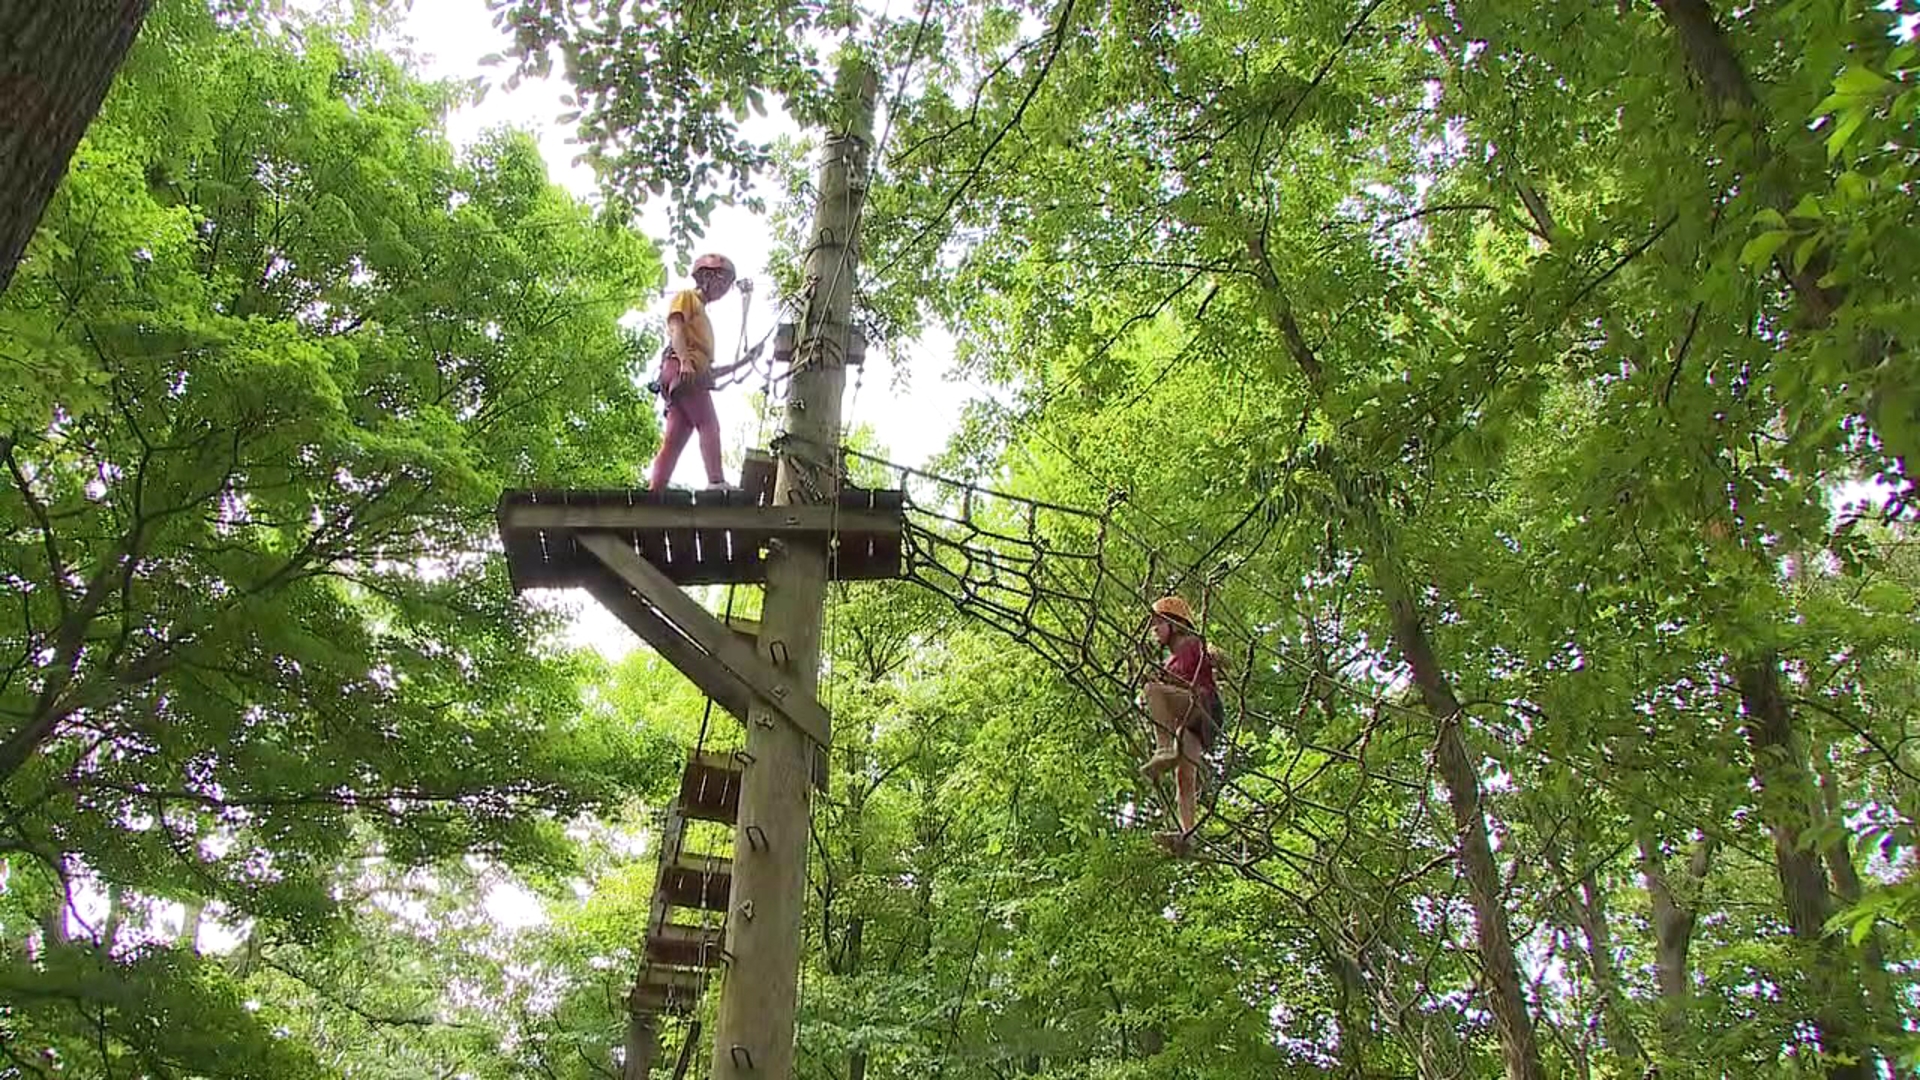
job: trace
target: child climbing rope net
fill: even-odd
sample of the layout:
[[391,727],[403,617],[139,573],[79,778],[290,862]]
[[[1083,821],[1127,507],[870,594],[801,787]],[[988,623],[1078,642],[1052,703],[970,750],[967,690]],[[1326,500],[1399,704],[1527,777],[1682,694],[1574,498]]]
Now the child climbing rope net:
[[1175,775],[1178,830],[1157,831],[1154,839],[1176,855],[1189,852],[1196,823],[1196,800],[1200,767],[1222,725],[1222,706],[1216,681],[1214,659],[1196,625],[1189,604],[1176,594],[1153,601],[1148,633],[1164,652],[1164,659],[1155,661],[1149,668],[1141,692],[1155,740],[1156,751],[1141,768],[1142,773],[1155,779],[1171,769]]

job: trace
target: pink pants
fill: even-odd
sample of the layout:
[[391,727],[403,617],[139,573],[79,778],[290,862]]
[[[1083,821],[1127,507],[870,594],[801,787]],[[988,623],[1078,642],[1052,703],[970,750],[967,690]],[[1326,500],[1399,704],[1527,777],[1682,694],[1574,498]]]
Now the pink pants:
[[650,490],[657,492],[665,489],[689,437],[698,431],[702,459],[709,483],[715,486],[724,484],[719,426],[710,391],[699,387],[671,400],[667,412],[662,444],[650,471]]

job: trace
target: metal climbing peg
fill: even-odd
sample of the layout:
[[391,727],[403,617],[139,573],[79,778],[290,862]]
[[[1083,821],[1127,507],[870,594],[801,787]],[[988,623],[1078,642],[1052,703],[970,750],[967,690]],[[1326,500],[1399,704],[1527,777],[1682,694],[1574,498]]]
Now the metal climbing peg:
[[756,824],[750,824],[744,829],[751,849],[755,851],[767,851],[770,845],[763,829]]
[[749,1050],[743,1045],[735,1044],[730,1047],[730,1056],[735,1067],[750,1070],[754,1068],[752,1056]]
[[754,915],[754,905],[752,900],[747,900],[742,902],[739,908],[739,912],[742,919],[748,922],[752,922]]

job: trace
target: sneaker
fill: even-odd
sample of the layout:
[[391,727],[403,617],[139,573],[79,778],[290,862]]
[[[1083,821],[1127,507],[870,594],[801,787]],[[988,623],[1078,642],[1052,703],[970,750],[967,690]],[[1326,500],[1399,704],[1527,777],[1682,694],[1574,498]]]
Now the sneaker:
[[1171,747],[1157,752],[1139,768],[1143,775],[1153,778],[1157,778],[1178,763],[1179,759],[1178,752]]
[[742,487],[733,483],[724,481],[719,483],[710,483],[701,490],[709,492],[739,493],[745,491]]

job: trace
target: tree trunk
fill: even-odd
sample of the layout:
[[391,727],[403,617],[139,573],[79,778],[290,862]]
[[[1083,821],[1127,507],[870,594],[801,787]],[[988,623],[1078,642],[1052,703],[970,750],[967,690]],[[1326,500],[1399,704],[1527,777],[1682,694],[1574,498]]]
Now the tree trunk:
[[68,926],[68,904],[64,893],[56,896],[52,907],[42,918],[42,929],[45,946],[51,948],[67,945],[71,942]]
[[184,906],[182,924],[177,945],[195,953],[200,951],[200,935],[204,915],[205,899],[195,898],[186,902]]
[[1581,898],[1574,904],[1585,941],[1589,969],[1602,1003],[1601,1021],[1621,1076],[1633,1075],[1644,1070],[1648,1058],[1623,1008],[1624,1004],[1613,956],[1611,934],[1606,907],[1606,896],[1599,884],[1596,871],[1589,869],[1580,884]]
[[1804,756],[1794,732],[1792,716],[1781,691],[1778,656],[1767,651],[1738,665],[1737,678],[1746,719],[1745,733],[1752,752],[1752,773],[1759,788],[1760,817],[1771,834],[1788,926],[1808,952],[1811,999],[1817,1003],[1814,1019],[1823,1052],[1854,1057],[1853,1063],[1834,1064],[1827,1069],[1830,1080],[1863,1080],[1871,1074],[1845,1013],[1859,1000],[1857,987],[1836,942],[1823,933],[1832,908],[1820,857],[1802,841],[1802,830],[1814,821],[1814,795]]
[[[864,919],[858,915],[850,920],[847,932],[845,975],[857,974],[861,966]],[[848,1080],[865,1080],[869,1056],[863,1046],[850,1051],[848,1071]],[[857,848],[855,854],[856,861],[859,853]]]
[[112,81],[151,6],[151,0],[0,0],[0,97],[7,105],[0,113],[0,217],[0,293],[4,292],[85,130],[99,110]]
[[264,948],[260,923],[256,920],[249,925],[241,947],[233,952],[229,961],[230,969],[237,978],[245,979],[260,969]]
[[[1753,134],[1754,180],[1765,185],[1774,156],[1767,140],[1767,126],[1754,87],[1707,0],[1655,0],[1682,46],[1691,69],[1705,88],[1715,113],[1723,117],[1748,116]],[[1822,253],[1797,271],[1786,258],[1775,258],[1775,265],[1795,293],[1803,320],[1818,328],[1829,323],[1843,298],[1839,291],[1818,284],[1825,271],[1826,258]],[[1790,195],[1775,184],[1768,198],[1784,211]]]
[[[1862,987],[1876,1030],[1875,1039],[1898,1030],[1899,1020],[1882,940],[1877,929],[1870,929],[1860,947]],[[1831,881],[1833,894],[1849,907],[1860,902],[1863,890],[1847,835],[1841,830],[1827,846],[1824,855]],[[1836,780],[1830,769],[1823,769],[1820,778],[1825,811],[1829,822],[1837,826],[1844,826],[1844,808],[1841,804]]]
[[1697,919],[1695,898],[1708,873],[1715,850],[1715,842],[1704,837],[1694,844],[1685,869],[1683,891],[1675,891],[1657,840],[1649,830],[1643,829],[1639,840],[1641,873],[1650,898],[1660,1019],[1664,1049],[1668,1055],[1681,1055],[1687,1031],[1692,986],[1688,955]]
[[[1458,835],[1457,857],[1467,881],[1476,924],[1478,950],[1499,1035],[1507,1080],[1544,1080],[1545,1075],[1533,1022],[1525,999],[1476,772],[1461,730],[1464,716],[1443,669],[1439,665],[1416,604],[1406,586],[1370,495],[1357,491],[1348,499],[1347,513],[1371,523],[1369,567],[1386,604],[1396,647],[1410,668],[1427,709],[1438,724],[1434,761],[1446,787]],[[1246,243],[1250,271],[1262,288],[1263,314],[1281,335],[1288,353],[1321,400],[1328,396],[1328,371],[1307,340],[1267,249],[1266,231],[1249,227]],[[1346,490],[1345,478],[1336,476],[1336,487]]]
[[115,883],[109,885],[107,891],[107,911],[101,936],[101,950],[108,956],[112,955],[124,913],[124,897],[122,885]]
[[1655,0],[1687,54],[1689,64],[1705,86],[1711,99],[1722,112],[1755,109],[1759,103],[1737,57],[1706,0]]
[[1440,724],[1435,750],[1436,766],[1445,784],[1458,836],[1458,856],[1474,910],[1478,947],[1490,1005],[1500,1037],[1507,1080],[1544,1080],[1545,1075],[1532,1019],[1525,999],[1474,762],[1469,754],[1462,730],[1464,716],[1444,671],[1440,666],[1413,599],[1388,555],[1381,554],[1369,561],[1388,607],[1396,646],[1410,668],[1426,707]]

